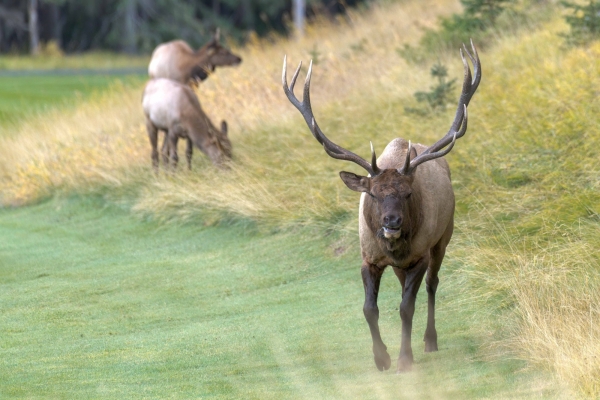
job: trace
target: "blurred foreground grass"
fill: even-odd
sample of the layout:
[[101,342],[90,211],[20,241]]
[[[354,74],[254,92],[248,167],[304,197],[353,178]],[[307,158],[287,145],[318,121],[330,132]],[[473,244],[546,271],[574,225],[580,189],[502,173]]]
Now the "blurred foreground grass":
[[[434,26],[438,16],[456,11],[457,1],[427,2],[408,1],[374,8],[367,16],[352,15],[353,27],[316,23],[301,41],[288,42],[282,39],[255,43],[241,51],[245,62],[238,68],[223,69],[201,85],[198,96],[212,120],[228,119],[235,152],[231,171],[217,171],[202,157],[195,157],[193,172],[153,175],[140,104],[141,88],[116,87],[67,113],[56,113],[21,125],[17,138],[0,139],[0,191],[4,205],[22,205],[60,194],[95,193],[138,214],[156,219],[259,228],[262,232],[306,226],[336,231],[356,245],[356,218],[358,195],[346,189],[336,173],[343,168],[362,174],[358,167],[328,158],[281,91],[281,62],[285,53],[291,65],[318,55],[312,82],[312,105],[322,128],[333,141],[366,157],[370,139],[380,153],[384,145],[397,136],[430,144],[447,131],[454,112],[422,118],[401,112],[413,99],[411,94],[431,85],[428,66],[409,65],[394,51],[406,42],[416,43],[422,26]],[[443,268],[453,263],[466,297],[449,299],[454,306],[470,309],[487,341],[481,344],[490,357],[520,359],[553,372],[558,382],[581,396],[600,397],[600,308],[600,280],[597,250],[600,246],[600,163],[596,148],[599,141],[600,43],[581,49],[564,49],[559,33],[567,28],[558,16],[548,24],[525,27],[515,35],[499,35],[497,43],[481,52],[484,79],[469,108],[469,131],[448,157],[457,196],[456,231],[450,246],[452,254]],[[461,76],[462,66],[458,52],[438,55],[453,77]]]

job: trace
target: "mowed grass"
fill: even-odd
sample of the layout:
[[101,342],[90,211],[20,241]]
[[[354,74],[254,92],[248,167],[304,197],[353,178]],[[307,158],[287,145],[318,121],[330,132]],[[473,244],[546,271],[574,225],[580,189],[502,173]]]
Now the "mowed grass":
[[23,74],[0,74],[0,136],[8,136],[17,134],[17,124],[29,118],[39,118],[40,115],[59,108],[64,112],[78,103],[87,99],[93,94],[105,90],[117,80],[121,81],[129,85],[138,84],[146,78],[142,75],[126,75],[120,76],[98,73],[79,73],[74,69],[70,74],[63,73],[59,74],[51,72],[31,75]]
[[[415,319],[413,342],[416,363],[411,373],[377,372],[372,359],[370,335],[362,314],[363,295],[357,239],[346,242],[330,232],[309,227],[289,232],[260,233],[250,227],[228,226],[206,228],[196,224],[166,224],[142,220],[96,196],[47,201],[36,206],[0,211],[0,398],[177,398],[318,399],[513,398],[560,398],[564,396],[543,373],[523,370],[525,363],[508,359],[488,360],[480,349],[490,340],[475,313],[460,270],[462,263],[451,250],[443,270],[438,297],[439,352],[424,354],[422,339],[426,321],[426,295],[419,298]],[[393,272],[384,275],[380,297],[381,331],[393,357],[398,355],[400,337],[399,300],[400,286]]]
[[129,68],[139,68],[146,69],[150,58],[149,54],[136,56],[103,51],[93,51],[66,55],[60,50],[56,44],[51,42],[43,48],[40,54],[35,56],[18,54],[0,54],[0,71],[4,72],[11,71],[53,70],[76,69],[96,70],[101,69],[105,70]]

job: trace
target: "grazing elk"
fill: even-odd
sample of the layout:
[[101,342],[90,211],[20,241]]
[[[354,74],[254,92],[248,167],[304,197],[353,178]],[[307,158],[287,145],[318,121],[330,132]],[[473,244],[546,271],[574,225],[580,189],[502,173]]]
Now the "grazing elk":
[[174,80],[184,84],[191,82],[195,83],[207,79],[210,73],[214,71],[216,67],[225,66],[232,66],[240,64],[242,59],[219,44],[219,31],[218,29],[214,36],[206,45],[195,51],[184,40],[177,40],[161,44],[153,51],[150,63],[149,62],[148,72],[151,79],[158,78],[166,78]]
[[179,138],[187,138],[187,148],[186,153],[188,168],[191,169],[192,154],[194,145],[206,154],[216,166],[222,167],[227,159],[231,159],[232,149],[227,133],[227,122],[222,121],[221,130],[216,129],[202,109],[196,95],[189,86],[167,79],[161,78],[151,80],[147,83],[143,94],[142,103],[146,119],[146,127],[152,147],[151,159],[154,167],[158,169],[158,158],[157,143],[159,130],[165,130],[165,140],[162,147],[163,161],[168,166],[169,157],[175,167],[178,161],[177,144]]
[[[285,57],[283,67],[283,88],[289,100],[302,114],[313,135],[331,157],[356,163],[368,172],[369,176],[361,176],[348,172],[340,172],[341,179],[351,190],[362,192],[359,211],[359,231],[362,259],[361,272],[365,291],[364,314],[371,332],[375,365],[380,370],[388,369],[392,361],[381,338],[378,323],[379,313],[377,301],[381,277],[387,266],[392,266],[402,286],[402,298],[400,306],[400,315],[402,323],[402,336],[400,352],[397,364],[397,373],[410,370],[413,363],[413,354],[411,346],[412,323],[416,297],[423,278],[426,274],[426,290],[428,294],[428,318],[424,339],[426,352],[438,351],[434,314],[435,295],[439,280],[438,273],[453,231],[453,218],[455,203],[448,164],[442,157],[452,150],[456,140],[463,136],[467,129],[467,105],[479,85],[481,77],[481,66],[475,46],[471,41],[472,55],[463,44],[461,55],[464,66],[464,82],[455,117],[450,129],[446,135],[429,147],[419,144],[412,145],[403,139],[398,138],[390,141],[378,160],[371,144],[371,163],[334,143],[325,136],[315,120],[311,106],[309,92],[312,67],[312,62],[306,77],[302,103],[294,96],[293,89],[300,70],[301,63],[293,76],[290,87],[287,83]],[[474,78],[463,53],[463,49],[473,64]]]

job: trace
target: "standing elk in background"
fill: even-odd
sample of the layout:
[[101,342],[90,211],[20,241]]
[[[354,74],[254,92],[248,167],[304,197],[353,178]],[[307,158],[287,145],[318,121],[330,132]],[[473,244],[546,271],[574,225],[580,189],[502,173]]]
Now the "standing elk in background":
[[148,72],[151,79],[158,78],[168,78],[184,84],[191,82],[195,83],[207,79],[210,73],[214,71],[216,67],[225,66],[232,66],[240,64],[242,59],[219,44],[219,30],[217,29],[215,36],[205,45],[195,52],[184,40],[176,40],[162,44],[156,47],[152,54],[151,60],[148,68]]
[[196,95],[189,86],[167,79],[160,78],[151,80],[147,83],[143,94],[142,103],[146,119],[146,126],[152,148],[151,158],[154,168],[158,168],[158,158],[157,143],[159,130],[164,130],[166,135],[162,151],[164,164],[168,165],[170,159],[175,168],[178,162],[177,143],[179,138],[187,138],[187,145],[186,156],[189,170],[191,167],[192,154],[194,145],[207,155],[216,166],[223,167],[226,160],[231,159],[232,155],[232,146],[227,134],[227,122],[222,121],[220,131],[213,125],[202,109]]
[[[426,352],[438,351],[434,314],[435,295],[439,280],[438,273],[453,231],[453,220],[455,201],[451,181],[449,166],[443,157],[453,148],[455,141],[464,135],[467,129],[467,105],[480,83],[481,69],[479,58],[475,47],[471,41],[472,55],[463,44],[461,55],[464,66],[464,80],[462,90],[453,124],[445,136],[429,147],[419,144],[414,145],[400,138],[390,141],[378,160],[371,144],[371,163],[330,141],[322,132],[315,120],[311,106],[309,93],[312,61],[307,74],[302,103],[294,96],[293,89],[300,70],[301,62],[293,76],[290,87],[287,83],[285,57],[283,67],[283,88],[289,100],[301,113],[314,136],[329,156],[338,159],[352,161],[366,170],[370,176],[361,176],[348,172],[340,172],[340,177],[351,190],[362,192],[359,211],[359,231],[362,259],[361,271],[365,293],[364,314],[371,332],[375,364],[379,370],[389,369],[391,360],[380,334],[378,324],[379,314],[377,300],[381,278],[386,266],[392,266],[402,286],[402,300],[400,306],[402,329],[401,347],[397,365],[397,373],[410,370],[413,363],[411,336],[416,297],[423,278],[426,272],[426,288],[428,295],[428,318],[424,339]],[[463,53],[463,49],[473,64],[474,79]]]

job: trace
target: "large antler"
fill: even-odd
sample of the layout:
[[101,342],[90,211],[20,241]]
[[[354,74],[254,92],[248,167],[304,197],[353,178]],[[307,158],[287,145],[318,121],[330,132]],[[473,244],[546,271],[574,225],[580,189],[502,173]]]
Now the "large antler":
[[[473,54],[469,52],[464,44],[460,51],[461,56],[464,66],[464,78],[462,91],[453,123],[447,134],[411,161],[410,156],[411,152],[410,145],[407,153],[405,165],[398,171],[403,174],[407,174],[414,170],[417,166],[427,161],[444,156],[450,152],[454,145],[456,140],[462,137],[466,133],[468,120],[467,107],[481,80],[481,66],[477,51],[471,39],[471,46]],[[464,54],[465,52],[473,64],[474,72],[474,79],[472,76],[468,63],[465,58]]]
[[317,124],[312,111],[310,100],[310,82],[312,71],[312,61],[311,61],[305,82],[302,103],[297,99],[293,91],[302,63],[299,64],[293,76],[289,87],[287,81],[287,56],[285,56],[283,63],[282,83],[284,91],[289,100],[301,113],[315,138],[322,144],[327,154],[336,159],[346,160],[354,162],[363,168],[372,176],[378,175],[381,171],[377,166],[376,161],[376,156],[371,142],[372,163],[371,164],[356,154],[334,143],[325,136]]

